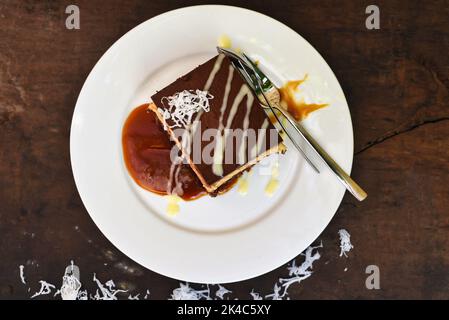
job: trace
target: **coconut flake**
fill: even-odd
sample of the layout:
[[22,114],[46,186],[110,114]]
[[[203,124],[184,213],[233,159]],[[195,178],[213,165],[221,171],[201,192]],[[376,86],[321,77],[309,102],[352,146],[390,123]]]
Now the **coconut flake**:
[[95,295],[90,297],[95,300],[117,300],[116,294],[120,293],[124,293],[128,291],[124,290],[115,289],[115,285],[113,281],[114,280],[111,280],[107,281],[104,285],[96,278],[96,274],[94,273],[93,277],[93,281],[97,284],[98,288]]
[[[66,268],[66,272],[63,278],[63,283],[60,289],[56,291],[55,296],[60,295],[63,299],[82,300],[88,300],[88,297],[97,300],[118,300],[117,294],[128,292],[125,290],[118,290],[113,280],[110,280],[103,284],[96,278],[96,274],[93,275],[93,281],[97,283],[98,288],[94,296],[88,294],[87,290],[81,291],[81,284],[79,278],[79,269],[71,260],[71,264]],[[307,248],[301,255],[305,257],[304,261],[298,266],[295,259],[287,267],[289,277],[281,278],[275,283],[272,293],[265,296],[265,298],[276,300],[289,299],[288,294],[288,290],[291,285],[295,283],[299,283],[311,276],[314,262],[320,259],[320,253],[316,250],[323,247],[322,243],[318,246]],[[196,290],[190,287],[189,283],[180,283],[179,288],[174,289],[171,295],[170,299],[177,300],[202,300],[200,299],[212,300],[209,284],[205,289]],[[352,250],[353,246],[350,241],[350,235],[345,229],[341,229],[338,233],[340,237],[341,245],[341,256]],[[41,286],[40,290],[34,294],[31,298],[52,293],[55,286],[45,281],[39,281]],[[215,292],[215,299],[224,299],[224,296],[233,292],[218,284],[218,288]],[[262,300],[263,296],[253,290],[249,293],[253,300]],[[25,284],[24,268],[21,264],[19,267],[21,282]],[[129,300],[139,300],[140,294],[127,296]],[[147,290],[143,299],[148,299],[151,291]],[[75,273],[78,268],[78,277]],[[343,270],[348,272],[348,267]]]
[[79,279],[79,270],[78,266],[75,266],[73,260],[72,260],[70,265],[66,268],[62,284],[60,291],[61,297],[64,300],[75,300],[78,298],[78,294],[81,287],[81,283]]
[[232,293],[233,292],[229,290],[219,284],[218,285],[219,289],[215,292],[216,297],[222,300],[224,299],[224,295],[227,294]]
[[41,286],[40,289],[40,290],[30,297],[32,299],[38,296],[45,295],[47,295],[51,293],[52,289],[55,289],[55,286],[43,280],[40,280],[39,282]]
[[24,273],[24,265],[20,265],[19,267],[19,271],[20,279],[23,284],[26,284]]
[[250,294],[253,300],[263,300],[262,296],[258,293],[254,291],[254,289],[252,289],[252,292],[251,290]]
[[210,290],[208,285],[207,289],[201,290],[196,290],[190,287],[188,282],[184,283],[186,284],[181,283],[179,288],[174,289],[170,300],[200,300],[202,299],[211,300],[210,295]]
[[[167,106],[167,109],[158,108],[159,113],[163,116],[166,124],[169,128],[185,128],[190,125],[191,125],[193,116],[200,110],[206,112],[210,111],[209,100],[214,97],[206,91],[198,90],[185,90],[178,92],[171,96],[162,98],[161,103]],[[174,124],[167,124],[167,120],[171,120]]]
[[78,294],[78,295],[77,299],[80,300],[88,300],[88,295],[87,290],[80,290]]
[[[280,286],[276,283],[274,287],[273,293],[265,296],[265,298],[269,298],[273,300],[281,300],[288,295],[288,290],[291,285],[295,283],[299,283],[311,276],[312,274],[313,263],[321,257],[318,251],[314,252],[314,250],[318,249],[323,247],[322,243],[318,246],[312,246],[308,247],[304,253],[300,254],[306,257],[305,258],[304,262],[298,266],[296,264],[296,260],[293,260],[289,268],[287,268],[289,272],[289,278],[280,278],[279,280]],[[281,294],[281,289],[284,291]]]
[[267,298],[273,300],[282,300],[283,295],[280,294],[281,288],[277,283],[274,286],[273,293],[265,296],[265,298]]
[[347,257],[347,253],[353,249],[354,247],[351,243],[350,239],[350,235],[347,230],[343,229],[340,229],[338,232],[340,239],[340,249],[341,249],[340,253],[340,257],[344,256]]

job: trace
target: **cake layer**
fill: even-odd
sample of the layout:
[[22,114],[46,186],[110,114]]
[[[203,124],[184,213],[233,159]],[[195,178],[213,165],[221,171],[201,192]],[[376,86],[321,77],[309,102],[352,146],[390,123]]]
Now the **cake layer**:
[[226,57],[219,55],[206,62],[158,92],[151,97],[155,105],[155,112],[172,138],[178,145],[203,184],[207,191],[211,192],[237,174],[247,169],[265,156],[277,152],[283,152],[285,148],[279,135],[251,91]]

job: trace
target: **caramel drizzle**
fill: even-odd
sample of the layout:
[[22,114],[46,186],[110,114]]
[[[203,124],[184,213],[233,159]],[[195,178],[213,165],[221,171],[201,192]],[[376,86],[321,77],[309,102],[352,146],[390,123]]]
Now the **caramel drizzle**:
[[295,93],[299,86],[307,80],[308,75],[306,74],[303,79],[289,81],[282,86],[279,90],[281,98],[281,102],[284,108],[298,121],[305,119],[309,114],[319,109],[326,107],[329,104],[316,104],[314,103],[308,104],[303,100],[297,101],[295,97]]

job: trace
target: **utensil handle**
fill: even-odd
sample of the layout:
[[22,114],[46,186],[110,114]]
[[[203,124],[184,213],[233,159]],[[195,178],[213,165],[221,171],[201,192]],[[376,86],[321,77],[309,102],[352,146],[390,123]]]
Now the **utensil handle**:
[[357,200],[362,201],[367,197],[367,193],[341,168],[338,164],[319,144],[308,132],[304,127],[278,104],[275,105],[276,109],[280,111],[282,114],[292,125],[304,138],[311,147],[334,173],[340,181],[346,188]]

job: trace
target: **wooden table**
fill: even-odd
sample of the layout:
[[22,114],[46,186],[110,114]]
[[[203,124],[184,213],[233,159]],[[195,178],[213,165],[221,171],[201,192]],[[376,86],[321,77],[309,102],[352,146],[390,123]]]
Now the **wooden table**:
[[[449,1],[435,1],[430,5],[420,1],[375,1],[380,9],[380,30],[367,30],[365,26],[367,1],[292,1],[246,1],[245,6],[273,17],[288,25],[302,35],[320,52],[335,72],[347,96],[354,124],[355,148],[353,175],[370,195],[365,202],[359,203],[346,194],[336,216],[320,237],[324,245],[321,259],[314,264],[314,274],[299,285],[293,285],[289,291],[292,299],[382,298],[449,298],[449,57]],[[82,204],[72,177],[69,155],[69,130],[75,102],[85,79],[96,62],[112,43],[136,25],[156,15],[178,7],[201,3],[192,1],[127,1],[126,6],[120,1],[75,1],[81,12],[81,30],[66,30],[65,25],[67,1],[4,1],[0,2],[0,251],[0,299],[28,298],[39,288],[38,280],[44,279],[59,286],[64,269],[72,258],[81,269],[84,287],[93,292],[96,286],[91,277],[95,271],[101,280],[114,279],[117,285],[138,293],[150,289],[152,299],[165,299],[180,283],[142,268],[112,246],[93,223]],[[288,275],[285,266],[260,277],[225,286],[233,292],[231,297],[248,298],[252,288],[264,295],[270,293],[277,278]],[[347,259],[339,257],[339,242],[337,232],[341,227],[349,230],[355,247]],[[369,290],[365,288],[366,266],[375,264],[380,268],[380,290]],[[20,283],[18,267],[25,265],[26,286]],[[226,1],[237,6],[240,1]]]

